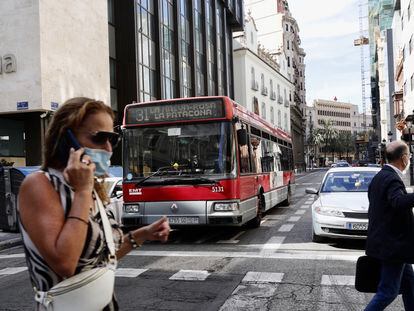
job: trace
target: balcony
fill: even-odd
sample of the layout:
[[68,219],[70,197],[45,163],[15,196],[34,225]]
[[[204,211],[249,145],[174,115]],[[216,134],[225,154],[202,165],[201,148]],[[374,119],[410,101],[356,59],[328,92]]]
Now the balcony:
[[265,96],[269,95],[268,94],[268,90],[267,87],[262,87],[261,94]]
[[276,100],[276,93],[273,91],[271,91],[270,96],[271,101],[272,100]]
[[282,96],[279,95],[278,98],[278,100],[277,100],[279,104],[283,104],[283,100]]
[[254,80],[254,81],[251,82],[251,88],[252,90],[257,91],[259,88],[258,82]]

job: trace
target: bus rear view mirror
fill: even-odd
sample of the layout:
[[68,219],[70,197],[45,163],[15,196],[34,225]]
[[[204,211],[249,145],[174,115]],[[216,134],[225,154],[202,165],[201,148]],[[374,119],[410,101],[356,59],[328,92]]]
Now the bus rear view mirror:
[[238,144],[241,146],[246,145],[247,143],[247,133],[246,129],[239,129],[237,130],[237,134]]

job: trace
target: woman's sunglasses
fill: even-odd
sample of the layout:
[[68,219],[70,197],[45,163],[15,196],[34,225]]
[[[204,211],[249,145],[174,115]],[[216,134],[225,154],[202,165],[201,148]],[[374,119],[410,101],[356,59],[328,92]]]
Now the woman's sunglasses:
[[118,133],[114,132],[100,131],[96,131],[98,132],[89,132],[90,138],[93,143],[100,145],[104,145],[108,140],[112,146],[112,148],[115,148],[118,144],[120,140],[120,136]]

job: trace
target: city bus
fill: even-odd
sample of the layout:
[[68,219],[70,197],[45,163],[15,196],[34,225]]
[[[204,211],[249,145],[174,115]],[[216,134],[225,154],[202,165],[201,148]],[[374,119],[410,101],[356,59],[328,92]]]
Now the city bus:
[[259,227],[263,213],[278,204],[289,205],[295,186],[292,145],[290,135],[272,125],[227,97],[221,96],[162,100],[130,104],[125,107],[122,129],[123,133],[123,195],[124,201],[122,222],[125,227],[135,227],[151,223],[165,214],[171,226],[238,226]]

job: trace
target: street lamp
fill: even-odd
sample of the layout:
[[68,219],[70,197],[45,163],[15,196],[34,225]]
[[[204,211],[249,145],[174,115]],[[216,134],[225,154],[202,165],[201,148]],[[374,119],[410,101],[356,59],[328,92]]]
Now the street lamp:
[[387,134],[389,141],[390,143],[392,140],[392,138],[393,134],[390,130]]
[[[414,119],[414,112],[413,110],[413,114],[407,116],[405,120],[408,131],[408,142],[410,153],[412,153],[412,130]],[[410,160],[410,184],[411,186],[414,185],[414,180],[413,163],[413,159],[411,155]]]

